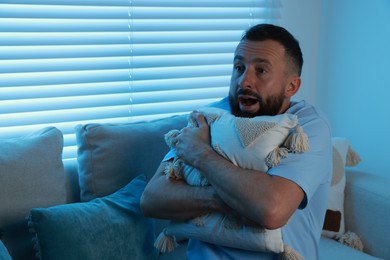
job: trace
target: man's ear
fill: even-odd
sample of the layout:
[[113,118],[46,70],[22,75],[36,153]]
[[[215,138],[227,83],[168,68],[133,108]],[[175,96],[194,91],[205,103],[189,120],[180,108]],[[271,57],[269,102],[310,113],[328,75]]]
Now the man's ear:
[[296,75],[293,75],[289,77],[288,84],[286,88],[285,93],[286,97],[289,97],[287,98],[294,96],[298,91],[300,87],[301,83],[301,79],[300,77]]

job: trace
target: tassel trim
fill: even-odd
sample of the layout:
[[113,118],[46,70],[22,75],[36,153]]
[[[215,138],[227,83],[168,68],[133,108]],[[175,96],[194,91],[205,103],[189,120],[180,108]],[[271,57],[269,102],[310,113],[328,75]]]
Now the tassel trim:
[[174,236],[168,235],[166,234],[166,230],[163,230],[159,235],[156,240],[154,244],[155,248],[157,248],[161,253],[165,253],[173,251],[178,245]]
[[284,143],[284,147],[288,148],[291,152],[297,152],[301,153],[306,151],[310,149],[309,144],[308,136],[303,132],[303,128],[299,125],[297,125],[294,130],[286,139]]
[[170,131],[164,135],[164,139],[169,148],[174,148],[176,146],[177,138],[177,137],[180,133],[180,131],[176,129]]
[[290,246],[285,244],[284,247],[284,251],[278,255],[278,260],[304,260],[304,258],[296,251],[291,247]]
[[270,168],[271,168],[279,164],[282,159],[287,157],[288,153],[288,149],[284,147],[277,147],[271,151],[267,156],[265,160],[266,165]]
[[336,236],[335,239],[342,244],[346,245],[360,251],[363,251],[363,244],[361,240],[356,233],[355,233],[351,231],[347,231],[347,232],[341,235]]
[[177,180],[184,179],[184,175],[182,171],[182,166],[183,162],[181,159],[175,158],[173,162],[167,163],[166,168],[165,166],[164,173],[165,173],[167,178],[171,178]]
[[355,166],[361,162],[361,159],[359,155],[349,146],[348,148],[346,160],[346,166]]

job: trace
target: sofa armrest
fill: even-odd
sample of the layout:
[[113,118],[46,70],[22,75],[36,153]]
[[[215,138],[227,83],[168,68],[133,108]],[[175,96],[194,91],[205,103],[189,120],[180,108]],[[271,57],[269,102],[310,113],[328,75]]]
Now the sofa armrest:
[[375,175],[366,173],[352,169],[348,169],[346,174],[347,180],[345,194],[345,218],[346,230],[350,230],[356,233],[361,239],[363,243],[365,252],[372,255],[385,259],[390,259],[390,222],[388,216],[390,209],[390,179]]

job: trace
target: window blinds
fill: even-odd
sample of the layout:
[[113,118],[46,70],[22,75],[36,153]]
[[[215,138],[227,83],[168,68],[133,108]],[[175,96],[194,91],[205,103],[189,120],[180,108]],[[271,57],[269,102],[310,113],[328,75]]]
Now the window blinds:
[[118,123],[152,119],[190,111],[227,95],[232,66],[233,52],[243,32],[248,26],[263,22],[275,22],[279,17],[280,2],[269,0],[125,0],[0,0],[0,138],[9,138],[19,136],[47,126],[56,126],[64,133],[64,159],[76,157],[75,125],[93,122],[102,123]]

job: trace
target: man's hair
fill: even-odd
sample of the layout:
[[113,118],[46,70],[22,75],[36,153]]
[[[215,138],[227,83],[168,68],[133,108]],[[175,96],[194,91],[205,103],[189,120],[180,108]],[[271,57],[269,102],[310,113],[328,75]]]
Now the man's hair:
[[248,29],[245,33],[241,39],[241,41],[246,40],[254,41],[258,41],[273,40],[279,43],[284,47],[287,57],[292,63],[294,73],[297,73],[300,77],[301,73],[303,64],[303,57],[299,43],[290,32],[285,29],[281,27],[270,24],[258,24]]

